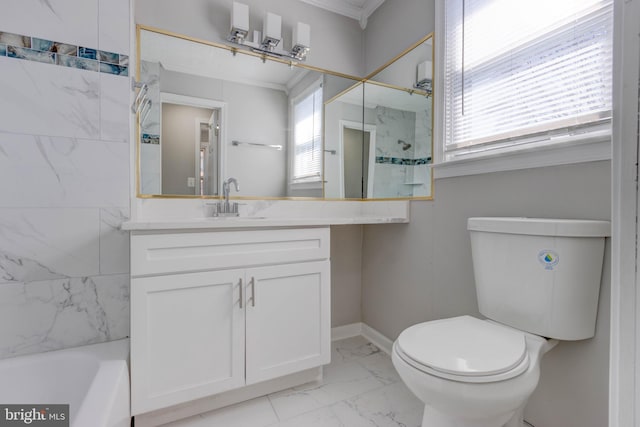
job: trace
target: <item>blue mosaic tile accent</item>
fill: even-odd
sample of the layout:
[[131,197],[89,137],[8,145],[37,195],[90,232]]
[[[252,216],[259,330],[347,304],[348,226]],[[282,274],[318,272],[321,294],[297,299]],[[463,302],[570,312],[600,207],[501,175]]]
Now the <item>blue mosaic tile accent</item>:
[[102,62],[112,64],[119,65],[119,54],[115,53],[108,52],[102,51],[98,51],[98,59]]
[[86,70],[91,71],[99,71],[99,62],[95,60],[85,59],[87,58],[80,58],[76,56],[64,55],[58,55],[58,65],[66,66],[68,67]]
[[0,56],[6,56],[14,58],[51,64],[95,72],[101,72],[121,76],[129,76],[129,56],[55,41],[0,31]]
[[36,38],[32,38],[32,45],[33,49],[41,51],[51,51],[54,44],[54,42],[52,41]]
[[15,58],[22,59],[44,63],[55,64],[56,62],[56,54],[51,52],[44,52],[31,49],[27,48],[8,46],[7,49],[7,56]]
[[160,135],[158,135],[143,133],[141,137],[141,143],[146,144],[150,144],[159,145],[160,143]]
[[116,65],[100,62],[100,72],[110,74],[117,75],[128,76],[128,67],[123,67]]
[[48,51],[71,56],[76,56],[78,48],[77,46],[43,39],[35,38],[35,36],[32,40],[32,48],[36,50],[44,51]]
[[0,32],[0,42],[6,45],[10,46],[31,48],[31,39],[32,38],[12,33],[4,32]]
[[414,159],[414,165],[421,165],[430,164],[432,159],[430,158],[432,157],[426,157],[428,158],[424,158]]
[[95,49],[88,48],[84,47],[79,47],[78,50],[78,56],[83,58],[97,60],[98,58],[98,51]]
[[390,157],[376,156],[375,162],[379,164],[407,165],[415,166],[416,165],[423,165],[431,163],[431,157],[414,159],[402,158]]

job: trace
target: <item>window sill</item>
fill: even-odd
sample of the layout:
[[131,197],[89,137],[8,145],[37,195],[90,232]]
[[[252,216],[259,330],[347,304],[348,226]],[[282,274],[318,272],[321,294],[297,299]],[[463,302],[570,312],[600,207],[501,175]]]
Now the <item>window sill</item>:
[[434,179],[481,174],[486,173],[526,169],[605,160],[611,160],[611,136],[599,136],[585,140],[555,144],[551,146],[533,148],[505,153],[490,154],[479,157],[452,160],[434,164],[433,166]]
[[295,190],[313,190],[322,189],[322,182],[320,181],[311,181],[307,182],[303,182],[291,183],[289,185],[290,189]]

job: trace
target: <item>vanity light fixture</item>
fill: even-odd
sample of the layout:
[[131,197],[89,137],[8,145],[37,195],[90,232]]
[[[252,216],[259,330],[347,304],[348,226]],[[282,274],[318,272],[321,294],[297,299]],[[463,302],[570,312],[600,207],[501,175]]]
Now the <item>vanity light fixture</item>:
[[247,5],[237,2],[233,2],[231,13],[231,28],[227,40],[240,44],[246,39],[249,31],[249,10]]
[[292,59],[298,61],[304,61],[310,49],[310,25],[299,22],[293,27],[292,46],[291,52],[284,50],[281,45],[282,37],[282,17],[276,14],[269,12],[265,14],[262,33],[259,31],[253,31],[253,40],[248,40],[249,28],[249,6],[235,1],[232,3],[230,32],[226,39],[231,43],[247,48],[254,52],[276,57]]
[[427,96],[432,94],[432,61],[425,61],[417,65],[417,74],[416,83],[414,86],[415,88],[423,90],[427,92]]

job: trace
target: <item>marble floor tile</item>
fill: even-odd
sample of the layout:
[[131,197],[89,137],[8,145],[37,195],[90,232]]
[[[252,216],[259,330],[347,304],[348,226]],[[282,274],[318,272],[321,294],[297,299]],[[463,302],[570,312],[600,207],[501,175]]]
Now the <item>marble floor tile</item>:
[[422,417],[423,405],[406,387],[397,374],[388,355],[362,337],[354,337],[332,343],[332,363],[324,367],[323,381],[310,383],[272,394],[268,396],[169,424],[170,427],[324,427],[419,427]]
[[369,372],[374,377],[379,380],[382,384],[387,385],[401,382],[401,379],[391,361],[390,356],[381,351],[355,360],[355,362],[359,364]]
[[323,407],[316,410],[302,414],[288,420],[274,424],[268,427],[353,427],[351,426],[346,426],[333,411],[330,407]]
[[424,404],[414,396],[402,382],[398,382],[335,404],[331,406],[332,411],[345,426],[355,427],[360,426],[393,427],[417,427],[421,426]]
[[331,364],[355,360],[372,354],[379,353],[381,350],[361,336],[357,336],[355,337],[349,338],[332,342]]
[[384,383],[374,376],[366,369],[355,361],[326,365],[323,371],[323,379],[321,383],[311,383],[289,389],[270,395],[269,398],[280,420],[285,420],[305,412],[335,403],[341,400],[347,399],[377,388],[383,387]]
[[261,397],[217,410],[209,412],[164,425],[164,427],[264,427],[278,422],[278,419],[267,397]]

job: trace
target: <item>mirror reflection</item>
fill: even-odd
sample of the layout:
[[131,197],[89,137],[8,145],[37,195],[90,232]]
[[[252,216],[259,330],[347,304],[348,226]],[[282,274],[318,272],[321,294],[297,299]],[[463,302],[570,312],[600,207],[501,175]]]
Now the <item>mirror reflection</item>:
[[140,152],[139,192],[144,195],[221,196],[223,181],[230,176],[236,178],[240,184],[238,195],[254,197],[322,197],[322,106],[325,99],[353,84],[354,80],[336,75],[329,75],[315,70],[241,52],[234,54],[230,48],[200,42],[139,27],[140,59],[139,80],[147,85],[145,98],[151,106],[140,113]]
[[432,99],[431,92],[432,58],[432,38],[428,36],[384,68],[328,102],[325,107],[326,120],[325,159],[325,198],[429,198],[432,194],[431,164],[432,160]]
[[138,80],[145,85],[138,116],[140,133],[138,181],[139,195],[172,195],[186,197],[221,196],[223,182],[230,177],[236,178],[240,185],[238,196],[265,198],[301,197],[341,199],[427,197],[431,196],[431,99],[422,88],[411,87],[417,82],[416,65],[431,60],[431,46],[424,43],[419,44],[369,78],[361,79],[239,51],[234,53],[232,48],[165,33],[159,30],[138,26],[140,52]]

